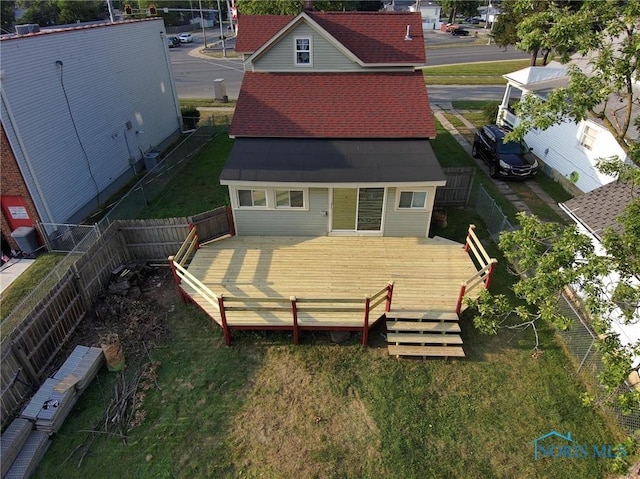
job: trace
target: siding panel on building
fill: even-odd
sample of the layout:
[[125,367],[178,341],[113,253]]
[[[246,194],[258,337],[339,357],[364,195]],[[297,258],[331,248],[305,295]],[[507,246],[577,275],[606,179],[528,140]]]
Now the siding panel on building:
[[396,210],[396,202],[397,188],[387,188],[387,201],[385,211],[384,236],[401,237],[426,237],[429,223],[431,218],[433,203],[435,196],[435,187],[429,187],[427,194],[427,208],[424,210],[418,210],[404,211]]
[[[39,209],[43,221],[58,222],[77,221],[78,212],[94,204],[99,193],[101,203],[121,183],[134,174],[129,158],[140,159],[145,151],[157,146],[180,130],[180,118],[164,36],[164,24],[161,19],[98,26],[3,40],[0,44],[3,70],[2,89],[3,102],[2,121],[13,125],[7,129],[13,151],[17,150],[17,136],[25,147],[24,155],[15,154],[22,172],[31,171],[33,175],[24,175],[36,203],[37,183],[48,208]],[[43,210],[51,211],[48,219]]]
[[[329,42],[321,35],[307,24],[301,24],[288,34],[284,36],[273,46],[259,57],[253,65],[255,71],[269,71],[273,72],[284,71],[294,71],[302,73],[316,71],[358,71],[363,69],[359,65],[350,59],[341,51]],[[312,37],[312,67],[294,65],[294,37]]]
[[309,211],[260,210],[242,209],[235,209],[235,222],[236,230],[239,235],[312,236],[325,236],[328,231],[328,217],[322,213],[329,209],[328,192],[327,188],[310,188],[309,193]]

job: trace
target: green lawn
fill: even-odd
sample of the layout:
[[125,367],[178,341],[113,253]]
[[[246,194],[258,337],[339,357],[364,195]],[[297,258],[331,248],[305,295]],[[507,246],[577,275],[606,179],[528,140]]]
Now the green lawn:
[[449,85],[453,84],[464,85],[497,85],[506,84],[506,80],[501,76],[503,75],[529,66],[529,60],[512,60],[514,61],[473,63],[457,65],[454,67],[450,66],[443,66],[423,67],[423,73],[426,85]]
[[[461,360],[399,360],[388,356],[377,331],[372,334],[373,348],[360,347],[357,335],[342,345],[331,344],[323,333],[307,333],[298,347],[293,346],[289,333],[234,333],[234,346],[225,347],[221,332],[199,309],[180,303],[172,286],[157,301],[146,306],[170,326],[171,338],[149,354],[159,362],[157,382],[143,392],[144,422],[130,432],[126,446],[118,436],[101,435],[78,466],[85,431],[97,423],[110,397],[115,374],[102,371],[80,399],[37,470],[36,478],[259,478],[579,478],[606,478],[612,462],[606,459],[558,459],[534,460],[532,440],[552,430],[570,434],[582,444],[614,444],[624,438],[612,419],[581,403],[583,389],[551,330],[541,330],[542,356],[532,358],[532,332],[506,331],[491,337],[476,332],[469,312],[462,314],[461,325],[467,359]],[[203,150],[143,213],[144,218],[190,215],[228,203],[228,192],[216,181],[233,142],[223,134]],[[477,169],[475,188],[482,184],[510,218],[517,212],[450,134],[437,123],[438,135],[431,145],[444,166],[471,166]],[[470,222],[478,225],[478,234],[488,243],[481,220],[469,209],[451,209],[446,229],[436,227],[434,233],[462,242]],[[511,296],[512,277],[495,246],[488,246],[500,264],[491,290]],[[130,360],[128,372],[135,370],[135,360]]]

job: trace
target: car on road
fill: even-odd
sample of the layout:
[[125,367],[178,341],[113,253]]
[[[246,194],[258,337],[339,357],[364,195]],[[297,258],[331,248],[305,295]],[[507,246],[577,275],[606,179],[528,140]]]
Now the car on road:
[[191,34],[189,33],[181,33],[178,37],[181,43],[191,43],[193,42],[193,38]]
[[170,36],[172,37],[167,37],[167,41],[169,49],[170,48],[179,47],[181,42],[179,38],[174,36]]
[[477,17],[469,17],[464,20],[468,23],[474,24],[478,25],[481,21],[481,19]]
[[526,179],[535,176],[538,170],[538,163],[527,144],[523,141],[518,142],[514,141],[505,142],[504,137],[509,132],[494,124],[484,126],[475,133],[472,151],[472,156],[483,160],[488,164],[490,176],[496,178]]
[[459,27],[451,30],[450,32],[452,36],[467,36],[471,33],[467,30]]

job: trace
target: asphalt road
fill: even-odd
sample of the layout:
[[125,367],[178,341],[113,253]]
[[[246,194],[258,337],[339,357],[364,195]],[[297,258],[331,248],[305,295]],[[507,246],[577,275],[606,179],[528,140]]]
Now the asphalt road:
[[[220,78],[225,80],[227,97],[233,99],[238,97],[243,75],[243,67],[240,59],[220,59],[208,57],[197,53],[204,45],[202,33],[193,33],[194,42],[169,50],[178,96],[182,98],[214,98],[213,81]],[[449,34],[438,31],[429,31],[424,33],[428,66],[451,65],[474,62],[496,61],[528,58],[528,54],[518,51],[511,47],[505,51],[496,45],[478,44],[477,39],[470,37],[453,37]],[[468,87],[459,86],[447,87],[429,86],[428,90],[431,101],[450,101],[454,99],[500,99],[505,87],[478,86]],[[207,44],[218,41],[217,32],[207,32]],[[233,49],[233,41],[227,43],[227,48]]]

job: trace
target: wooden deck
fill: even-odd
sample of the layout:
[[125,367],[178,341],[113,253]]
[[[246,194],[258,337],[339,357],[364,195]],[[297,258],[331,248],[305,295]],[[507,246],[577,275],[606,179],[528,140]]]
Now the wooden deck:
[[[345,328],[362,329],[366,295],[373,295],[386,287],[389,282],[394,281],[392,310],[416,314],[428,310],[455,311],[461,283],[478,271],[462,244],[440,239],[373,237],[288,237],[234,236],[202,246],[197,250],[188,267],[188,272],[210,289],[215,295],[224,297],[227,324],[233,328],[283,327],[292,325],[290,297],[294,296],[299,303],[298,324],[303,329],[328,329]],[[183,281],[181,287],[220,324],[219,312]],[[372,323],[384,313],[385,303],[380,301],[371,311]],[[253,310],[248,312],[242,303],[231,298],[249,298]],[[343,311],[324,312],[327,307]],[[270,301],[265,298],[281,298]]]

